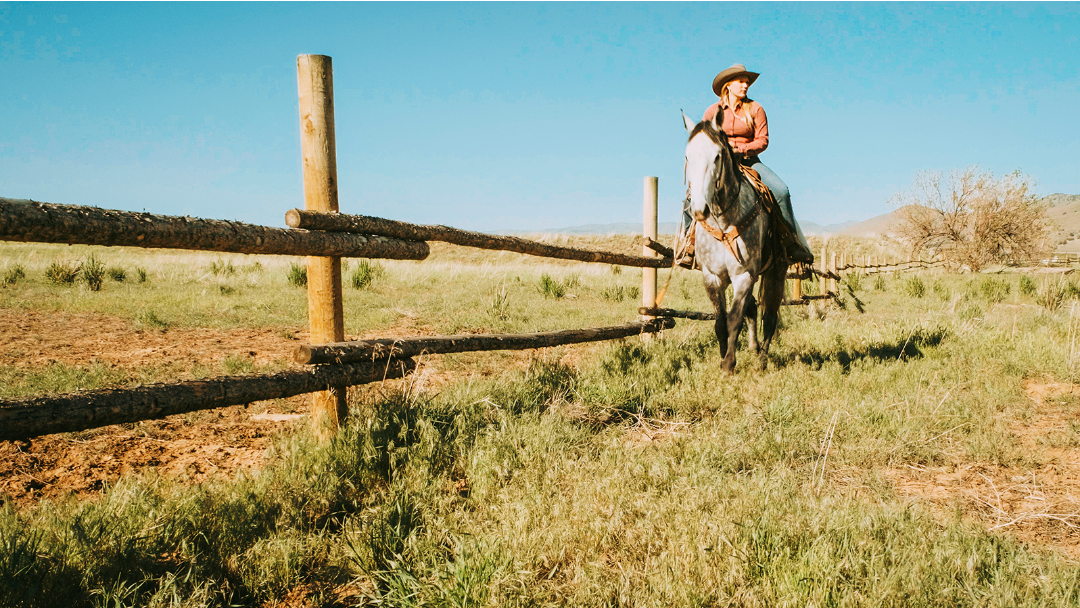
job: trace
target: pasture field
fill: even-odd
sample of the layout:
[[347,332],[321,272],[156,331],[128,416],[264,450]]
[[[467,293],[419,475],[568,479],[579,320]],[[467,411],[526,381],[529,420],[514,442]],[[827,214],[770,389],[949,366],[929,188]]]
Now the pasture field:
[[[1067,278],[1008,274],[952,275],[927,273],[847,278],[844,306],[786,307],[767,371],[743,353],[736,376],[725,376],[710,323],[685,321],[648,344],[636,339],[535,351],[478,353],[425,358],[412,378],[350,389],[351,421],[331,443],[318,444],[307,433],[303,397],[0,445],[0,606],[577,606],[1074,606],[1080,604],[1080,289]],[[291,349],[306,338],[306,291],[289,283],[290,266],[301,259],[0,243],[0,398],[286,368]],[[347,335],[369,337],[480,332],[523,332],[619,324],[636,316],[641,271],[435,246],[428,262],[351,262],[344,274]],[[672,280],[664,307],[709,310],[699,274],[682,270]],[[86,265],[91,253],[106,272],[99,292],[84,278],[59,286],[44,278],[54,262]],[[636,254],[641,247],[629,236],[572,240]],[[852,243],[872,253],[877,243]]]

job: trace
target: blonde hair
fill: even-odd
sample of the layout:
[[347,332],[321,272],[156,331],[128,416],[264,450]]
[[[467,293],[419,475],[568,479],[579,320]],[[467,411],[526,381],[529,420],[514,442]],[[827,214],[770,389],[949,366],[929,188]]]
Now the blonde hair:
[[[755,128],[754,121],[750,111],[753,100],[745,96],[742,100],[735,100],[736,106],[730,108],[733,114],[743,120],[749,127],[752,132]],[[727,81],[721,88],[720,95],[720,104],[721,108],[729,108],[729,86],[735,79]]]

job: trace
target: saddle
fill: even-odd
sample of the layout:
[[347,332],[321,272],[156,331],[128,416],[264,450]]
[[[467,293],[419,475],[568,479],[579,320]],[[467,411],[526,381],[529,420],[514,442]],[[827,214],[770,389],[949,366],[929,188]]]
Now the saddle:
[[[774,196],[768,186],[763,183],[757,171],[742,163],[736,163],[743,175],[753,188],[757,191],[759,204],[749,213],[738,221],[726,231],[722,231],[706,222],[696,221],[712,236],[722,243],[739,263],[743,263],[742,257],[738,252],[735,242],[747,225],[755,219],[763,208],[767,216],[773,216],[770,227],[780,239],[782,246],[781,251],[785,251],[788,245],[798,237],[794,236],[781,216],[777,222],[776,217],[780,213]],[[695,230],[688,230],[687,239],[687,252],[693,252],[695,248]]]

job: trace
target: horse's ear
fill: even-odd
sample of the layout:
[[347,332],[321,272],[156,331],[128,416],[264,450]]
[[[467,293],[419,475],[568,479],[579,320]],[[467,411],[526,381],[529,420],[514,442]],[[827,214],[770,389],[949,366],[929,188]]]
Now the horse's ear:
[[688,133],[691,132],[696,125],[696,123],[692,120],[681,110],[680,110],[685,128]]

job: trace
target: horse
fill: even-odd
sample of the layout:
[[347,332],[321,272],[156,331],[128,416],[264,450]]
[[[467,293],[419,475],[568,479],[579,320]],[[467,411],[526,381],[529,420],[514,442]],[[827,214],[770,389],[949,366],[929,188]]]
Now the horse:
[[[683,113],[684,125],[689,134],[685,156],[685,178],[689,187],[690,210],[694,218],[695,255],[702,271],[705,289],[716,310],[715,331],[723,358],[722,368],[729,374],[734,374],[738,339],[744,320],[749,319],[747,326],[749,348],[758,355],[761,370],[768,366],[768,350],[777,327],[783,297],[788,264],[783,248],[770,225],[770,218],[757,191],[737,165],[726,136],[715,122],[705,121],[695,124]],[[759,278],[761,282],[759,297],[762,310],[762,342],[758,344],[757,321],[759,304],[752,292]],[[734,286],[730,310],[726,308],[725,296],[728,285]]]

